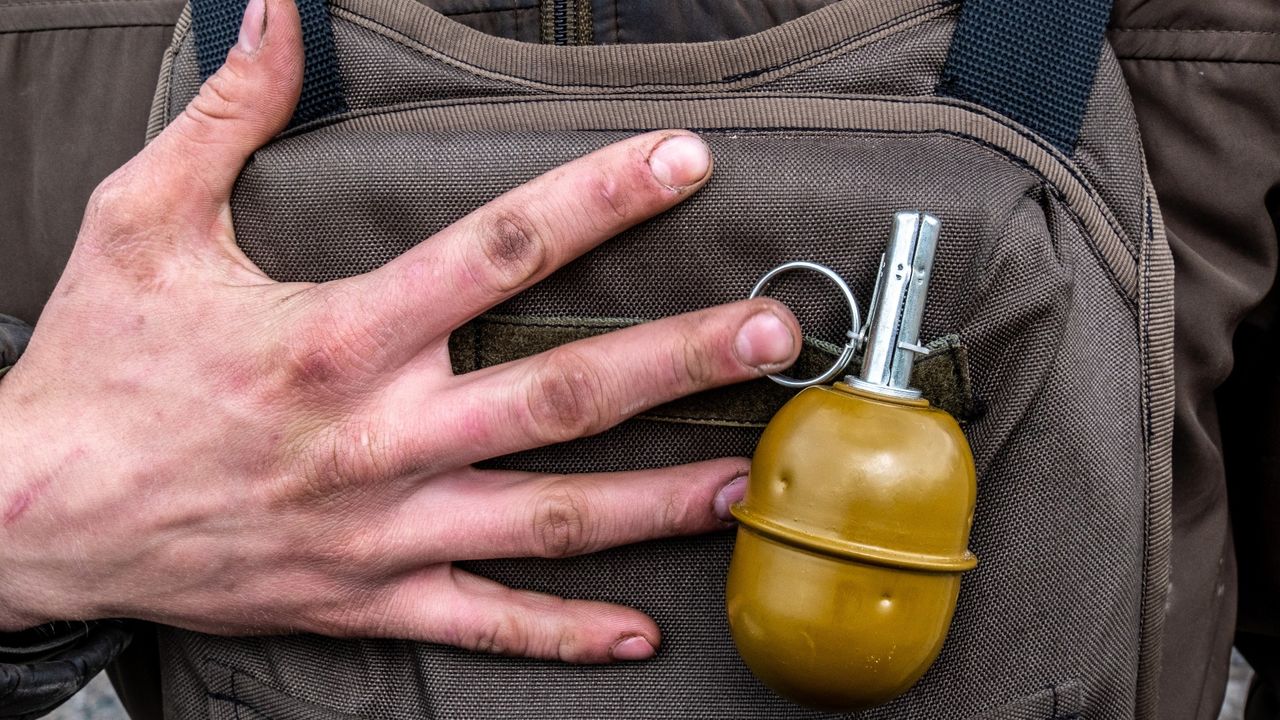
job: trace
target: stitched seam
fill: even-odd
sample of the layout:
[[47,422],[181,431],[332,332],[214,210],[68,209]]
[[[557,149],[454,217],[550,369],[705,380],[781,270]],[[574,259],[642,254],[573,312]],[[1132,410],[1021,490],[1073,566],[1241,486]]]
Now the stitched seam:
[[171,47],[173,56],[169,66],[169,72],[166,82],[167,86],[164,113],[169,118],[169,122],[176,119],[176,115],[170,116],[173,105],[173,90],[176,85],[175,81],[177,76],[178,68],[177,57],[188,36],[192,32],[190,23],[181,34],[181,38],[176,35],[171,41]]
[[6,2],[0,6],[0,12],[6,8],[17,7],[44,6],[53,6],[57,5],[74,6],[115,4],[136,3],[136,0],[25,0],[22,2]]
[[[1138,678],[1142,678],[1142,661],[1150,645],[1148,631],[1153,620],[1147,612],[1147,601],[1153,589],[1149,581],[1154,561],[1152,554],[1152,501],[1151,488],[1155,458],[1153,454],[1154,426],[1152,415],[1151,384],[1150,311],[1141,315],[1141,335],[1139,342],[1143,352],[1143,380],[1141,390],[1145,426],[1144,440],[1147,457],[1144,487],[1144,502],[1143,569],[1139,595]],[[1152,199],[1144,187],[1147,228],[1146,238],[1147,252],[1152,253],[1154,242],[1154,216]],[[1150,300],[1151,269],[1145,267],[1142,276],[1142,297]],[[1135,699],[1141,702],[1141,686],[1135,688]],[[1140,708],[1136,704],[1135,711]]]
[[[628,85],[618,85],[583,83],[563,84],[513,76],[505,72],[469,63],[437,49],[402,36],[399,31],[376,20],[344,7],[331,7],[330,12],[339,17],[356,17],[385,31],[378,34],[410,50],[422,54],[424,48],[451,64],[469,71],[479,70],[499,77],[506,83],[522,87],[537,86],[556,88],[585,88],[623,90],[704,87],[730,84],[772,73],[829,54],[834,58],[839,56],[841,50],[852,44],[856,44],[875,34],[890,31],[922,16],[938,12],[955,4],[954,0],[943,1],[882,23],[852,37],[844,39],[831,46],[818,49],[778,64],[743,72],[724,78],[693,83],[639,83]],[[878,38],[870,43],[884,42],[887,38]]]
[[470,15],[475,15],[501,13],[516,11],[538,9],[538,5],[524,5],[514,4],[510,7],[481,9],[482,10],[462,11],[446,13],[440,13],[448,17],[458,17]]
[[[1095,260],[1104,271],[1105,276],[1122,301],[1136,319],[1140,313],[1139,303],[1140,297],[1130,297],[1116,276],[1110,269],[1110,264],[1095,243],[1089,240],[1090,235],[1082,220],[1074,210],[1064,194],[1049,180],[1042,175],[1033,167],[1027,170],[1042,178],[1043,184],[1067,211],[1067,215],[1078,230],[1086,240],[1085,244],[1092,254]],[[1138,295],[1141,279],[1137,280],[1134,292]],[[974,139],[976,143],[987,144],[978,139]],[[999,153],[1000,148],[991,148]]]
[[1193,57],[1166,57],[1131,55],[1117,55],[1117,60],[1132,61],[1157,62],[1188,63],[1220,64],[1231,65],[1252,65],[1269,66],[1280,65],[1280,61],[1264,61],[1217,59],[1209,59]]
[[1111,33],[1141,33],[1154,32],[1188,34],[1221,34],[1275,36],[1280,36],[1280,32],[1274,31],[1246,30],[1220,29],[1187,29],[1167,27],[1153,27],[1149,28],[1112,28],[1107,31]]
[[235,703],[234,708],[235,716],[236,720],[240,720],[240,713],[241,701],[238,694],[237,681],[238,673],[233,670],[231,678],[232,700]]
[[281,696],[310,707],[318,707],[336,716],[345,717],[354,717],[348,712],[295,696],[242,670],[210,657],[204,657],[204,665],[220,668],[229,674],[231,679],[231,694],[206,690],[207,698],[235,705],[236,719],[240,719],[239,709],[242,707],[263,718],[271,717],[265,710],[254,703],[239,696],[236,678],[242,677],[251,683],[256,684]]
[[[1144,419],[1147,430],[1144,434],[1147,456],[1146,481],[1144,485],[1145,510],[1144,515],[1144,563],[1140,592],[1139,649],[1138,655],[1140,662],[1144,655],[1143,641],[1146,635],[1142,631],[1144,625],[1150,622],[1150,618],[1145,616],[1146,599],[1150,590],[1147,583],[1151,562],[1151,488],[1153,439],[1151,435],[1153,430],[1150,389],[1151,382],[1150,375],[1149,339],[1150,335],[1150,312],[1142,314],[1140,346],[1144,348],[1143,377],[1141,392]],[[1150,269],[1143,273],[1142,287],[1144,297],[1149,297]],[[1152,227],[1151,199],[1147,198],[1147,217],[1148,229]],[[1155,241],[1148,232],[1148,252]]]
[[710,416],[693,417],[670,414],[659,414],[650,412],[636,415],[635,419],[653,422],[669,422],[711,425],[713,424],[748,429],[758,429],[766,426],[768,422],[760,421],[751,421]]
[[171,28],[172,24],[166,23],[140,22],[132,24],[128,23],[107,25],[73,25],[45,28],[14,30],[0,30],[0,35],[26,34],[44,32],[69,31],[79,30],[88,31],[148,27]]
[[568,323],[559,323],[554,321],[540,322],[535,317],[533,322],[525,323],[506,320],[495,320],[487,319],[482,316],[478,321],[483,324],[492,325],[500,325],[512,327],[535,327],[559,329],[569,329],[600,330],[602,334],[615,330],[631,327],[646,321],[638,320],[633,324],[612,326]]
[[[839,42],[829,47],[814,50],[804,55],[779,64],[737,74],[724,79],[720,82],[734,82],[771,73],[829,53],[834,54],[859,39],[905,24],[909,20],[925,15],[940,7],[935,5],[895,19],[872,28],[859,35]],[[883,39],[874,42],[882,42]]]

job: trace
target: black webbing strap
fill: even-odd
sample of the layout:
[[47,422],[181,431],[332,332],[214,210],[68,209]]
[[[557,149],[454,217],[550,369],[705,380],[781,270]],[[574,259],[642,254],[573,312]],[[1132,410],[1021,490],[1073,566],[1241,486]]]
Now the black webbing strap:
[[1089,96],[1112,4],[1111,0],[964,0],[945,66],[939,94],[982,104],[1032,129],[1068,155],[1073,151]]
[[[345,110],[338,71],[332,30],[325,0],[295,0],[300,14],[305,54],[305,68],[302,93],[291,124],[299,124]],[[247,0],[190,0],[192,23],[200,70],[203,78],[207,78],[219,68],[236,42]]]

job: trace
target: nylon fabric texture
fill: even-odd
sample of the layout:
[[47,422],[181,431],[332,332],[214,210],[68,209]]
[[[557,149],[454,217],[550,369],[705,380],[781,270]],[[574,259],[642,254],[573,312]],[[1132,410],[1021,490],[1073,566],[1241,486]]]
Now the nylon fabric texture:
[[[921,337],[955,335],[966,350],[975,414],[964,426],[978,463],[979,499],[971,545],[981,564],[965,578],[949,638],[937,663],[911,692],[861,718],[1155,718],[1150,692],[1167,556],[1169,378],[1162,374],[1172,348],[1168,254],[1151,201],[1131,111],[1113,56],[1103,51],[1073,155],[1042,134],[955,99],[934,97],[960,14],[955,3],[843,1],[763,33],[711,46],[558,48],[559,63],[535,47],[514,47],[452,24],[418,5],[390,0],[334,0],[334,43],[349,111],[293,129],[255,155],[232,195],[237,237],[246,254],[275,279],[321,281],[374,269],[501,192],[574,157],[718,98],[739,98],[733,110],[696,126],[716,154],[716,174],[709,185],[683,205],[608,242],[494,312],[517,318],[656,318],[745,297],[756,278],[781,261],[803,258],[829,264],[850,281],[865,308],[893,211],[909,207],[936,213],[944,225]],[[401,642],[294,637],[237,639],[160,629],[166,705],[175,716],[222,718],[812,718],[833,716],[792,705],[761,686],[742,665],[728,635],[722,593],[733,536],[724,534],[639,544],[565,561],[505,560],[468,564],[467,568],[518,587],[628,604],[652,614],[664,631],[664,647],[655,661],[625,666],[585,667],[473,654],[452,648]],[[640,419],[593,438],[496,460],[491,465],[551,472],[618,470],[752,453],[759,429]],[[190,36],[178,33],[156,102],[169,119],[199,86]],[[821,285],[783,290],[808,331],[828,339],[846,320]],[[797,109],[785,124],[770,119],[770,101],[782,97]],[[869,94],[909,109],[896,116],[857,102]]]

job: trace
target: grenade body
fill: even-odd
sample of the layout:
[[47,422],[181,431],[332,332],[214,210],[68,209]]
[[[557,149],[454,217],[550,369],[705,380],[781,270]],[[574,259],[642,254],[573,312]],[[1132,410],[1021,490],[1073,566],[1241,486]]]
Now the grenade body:
[[753,460],[747,495],[733,510],[740,524],[727,584],[727,610],[732,634],[745,663],[764,683],[785,697],[813,707],[849,711],[881,704],[904,692],[920,678],[940,652],[954,611],[962,572],[977,564],[967,546],[976,497],[974,464],[968,444],[953,417],[922,400],[887,397],[841,384],[804,389],[778,412],[763,434]]

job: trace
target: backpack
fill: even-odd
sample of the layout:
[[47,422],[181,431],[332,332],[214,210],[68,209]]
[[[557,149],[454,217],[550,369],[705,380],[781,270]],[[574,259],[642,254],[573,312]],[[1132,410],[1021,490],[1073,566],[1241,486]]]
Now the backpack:
[[[943,223],[921,335],[934,350],[915,372],[927,398],[959,417],[975,457],[979,492],[970,546],[981,563],[964,577],[951,629],[938,660],[909,692],[859,718],[1154,718],[1168,566],[1173,402],[1173,270],[1124,79],[1104,37],[1109,0],[843,0],[758,33],[717,42],[564,47],[512,42],[476,31],[411,0],[300,0],[308,58],[303,95],[293,126],[251,159],[231,201],[238,240],[248,257],[278,281],[325,281],[374,269],[497,195],[573,158],[638,131],[681,126],[700,132],[716,156],[710,184],[684,204],[619,236],[454,334],[450,345],[456,372],[467,372],[618,327],[744,298],[758,278],[782,262],[802,259],[828,265],[849,281],[866,308],[894,211],[912,207],[938,216]],[[242,718],[806,718],[835,717],[784,701],[755,680],[736,653],[725,617],[724,584],[734,535],[721,533],[640,544],[567,560],[517,559],[464,564],[469,569],[515,587],[632,605],[654,616],[666,638],[657,659],[627,666],[570,666],[405,642],[312,637],[228,638],[163,627],[159,634],[166,708],[179,717]],[[688,398],[648,413],[601,435],[492,461],[493,465],[545,472],[614,471],[751,453],[765,422],[793,392],[763,380]],[[191,0],[165,57],[148,131],[151,138],[180,111],[234,43],[243,2]],[[809,336],[795,376],[831,363],[849,319],[842,303],[820,282],[781,287]],[[610,4],[547,2],[551,41],[583,37],[588,21],[562,8]]]

